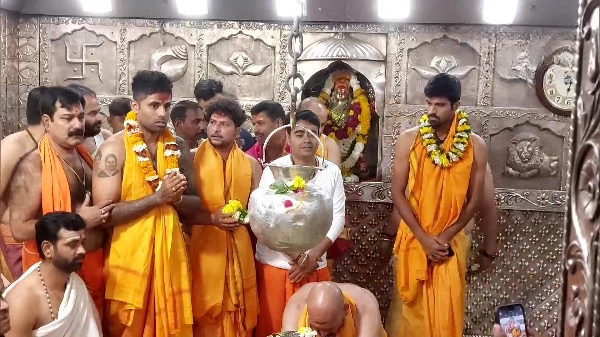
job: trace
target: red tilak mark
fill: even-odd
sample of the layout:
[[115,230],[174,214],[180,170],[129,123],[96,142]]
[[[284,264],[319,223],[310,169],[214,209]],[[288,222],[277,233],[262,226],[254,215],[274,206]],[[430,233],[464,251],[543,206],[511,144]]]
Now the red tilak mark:
[[158,99],[164,103],[164,102],[172,100],[171,99],[171,95],[167,93],[158,93],[157,95],[157,99]]

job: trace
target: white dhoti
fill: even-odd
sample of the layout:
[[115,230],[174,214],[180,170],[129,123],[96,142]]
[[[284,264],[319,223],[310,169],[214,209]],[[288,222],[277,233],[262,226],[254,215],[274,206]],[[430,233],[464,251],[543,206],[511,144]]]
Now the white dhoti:
[[[32,332],[34,337],[103,337],[101,326],[100,317],[84,282],[78,274],[72,273],[67,284],[63,299],[59,308],[56,320]],[[42,262],[38,262],[31,267],[16,281],[7,288],[3,296],[5,296],[21,281],[32,273],[37,272],[38,265]]]

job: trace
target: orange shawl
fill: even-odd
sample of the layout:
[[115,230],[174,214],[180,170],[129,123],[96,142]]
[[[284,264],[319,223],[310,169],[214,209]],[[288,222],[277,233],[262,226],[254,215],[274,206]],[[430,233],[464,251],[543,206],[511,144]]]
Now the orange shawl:
[[[336,337],[357,337],[357,330],[355,324],[357,316],[357,310],[356,303],[343,291],[345,309],[346,315],[344,319],[341,327],[336,334]],[[298,325],[298,329],[306,327],[310,327],[307,307],[306,304],[300,316]],[[386,337],[387,335],[382,325],[379,334],[373,331],[373,337],[377,336]]]
[[[42,215],[56,211],[64,211],[69,212],[73,211],[71,201],[71,196],[69,183],[63,165],[49,139],[49,137],[46,133],[41,139],[38,145],[41,159],[42,170],[41,175]],[[84,281],[101,315],[102,314],[103,302],[103,279],[102,272],[104,261],[103,249],[100,249],[93,252],[87,252],[82,266],[78,273]],[[24,247],[22,251],[23,270],[26,271],[34,264],[42,260],[38,254],[35,240],[31,240],[24,243]],[[90,167],[93,167],[93,161],[90,155],[82,145],[78,145],[76,149],[78,153]]]
[[[109,314],[109,331],[117,331],[120,325],[126,326],[127,336],[144,336],[167,337],[191,335],[193,321],[190,298],[190,282],[188,264],[183,235],[178,216],[173,206],[165,204],[156,207],[137,219],[114,227],[105,271],[106,275],[106,289],[105,296]],[[123,170],[123,177],[121,197],[122,202],[138,200],[155,193],[147,182],[138,162],[137,156],[125,135],[126,158]],[[164,176],[166,167],[164,153],[165,147],[162,135],[158,141],[156,170],[161,180]]]
[[[255,327],[258,311],[258,302],[255,267],[252,247],[247,226],[242,226],[232,231],[223,230],[211,225],[198,225],[193,227],[190,249],[190,259],[192,268],[194,317],[197,325],[205,321],[223,320],[223,327],[228,322],[233,325],[224,327],[238,336],[251,331]],[[194,159],[194,167],[203,209],[214,213],[231,199],[239,200],[246,209],[251,189],[252,171],[249,158],[235,145],[230,152],[226,164],[212,145],[206,139],[199,147]]]
[[[402,316],[410,322],[408,331],[403,335],[438,336],[462,336],[464,308],[466,257],[467,243],[465,233],[459,232],[450,243],[455,255],[442,264],[432,267],[428,266],[426,254],[403,219],[399,226],[394,252],[397,257],[396,283],[403,301]],[[408,184],[408,199],[421,227],[427,234],[438,235],[456,222],[465,204],[473,159],[473,145],[470,139],[461,159],[448,168],[443,169],[433,163],[421,141],[421,137],[417,136],[411,148],[409,157],[410,165]],[[455,115],[450,131],[442,146],[446,152],[450,149],[456,132],[457,116]]]

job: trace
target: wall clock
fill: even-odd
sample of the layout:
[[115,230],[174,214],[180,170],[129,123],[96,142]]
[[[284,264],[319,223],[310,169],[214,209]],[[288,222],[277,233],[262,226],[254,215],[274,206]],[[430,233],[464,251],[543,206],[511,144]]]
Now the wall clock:
[[574,50],[568,47],[563,47],[558,49],[546,57],[536,70],[535,77],[535,85],[536,93],[542,104],[549,110],[554,113],[564,116],[569,117],[575,105],[576,97],[576,70],[575,68],[576,54]]

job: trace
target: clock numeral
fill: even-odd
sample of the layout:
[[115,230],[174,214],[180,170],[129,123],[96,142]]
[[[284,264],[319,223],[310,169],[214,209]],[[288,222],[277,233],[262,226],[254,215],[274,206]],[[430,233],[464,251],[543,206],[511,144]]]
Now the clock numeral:
[[556,98],[555,96],[555,102],[559,104],[562,103],[563,99],[561,96],[557,96]]
[[570,107],[571,105],[572,107],[573,101],[572,99],[568,99],[566,100],[565,101],[565,105]]
[[549,89],[548,91],[548,95],[550,96],[554,96],[556,93],[555,89]]

